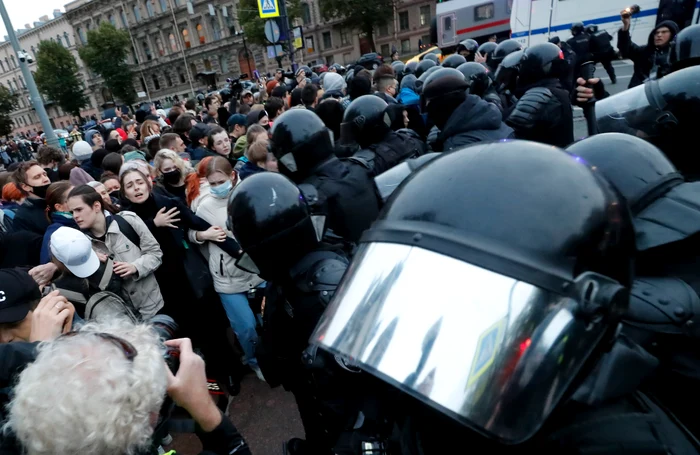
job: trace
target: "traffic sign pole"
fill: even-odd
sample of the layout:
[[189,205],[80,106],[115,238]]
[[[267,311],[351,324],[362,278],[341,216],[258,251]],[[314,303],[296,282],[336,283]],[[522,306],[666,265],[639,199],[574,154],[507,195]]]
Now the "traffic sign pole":
[[[282,35],[286,37],[287,44],[292,70],[296,73],[296,66],[294,58],[294,50],[292,42],[291,31],[289,24],[289,20],[287,12],[286,1],[284,0],[279,0],[280,13],[282,26]],[[302,53],[303,51],[303,42],[302,44]]]

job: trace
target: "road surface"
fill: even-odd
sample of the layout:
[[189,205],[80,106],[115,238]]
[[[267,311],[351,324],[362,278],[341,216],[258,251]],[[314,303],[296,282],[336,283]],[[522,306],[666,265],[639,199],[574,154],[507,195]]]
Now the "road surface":
[[[613,85],[604,68],[599,63],[596,67],[595,76],[600,77],[605,86],[606,90],[611,96],[626,90],[633,73],[633,65],[631,61],[627,60],[621,60],[612,63],[617,77],[617,83]],[[585,119],[583,118],[581,109],[575,107],[574,118],[574,138],[578,140],[587,136],[587,125]]]

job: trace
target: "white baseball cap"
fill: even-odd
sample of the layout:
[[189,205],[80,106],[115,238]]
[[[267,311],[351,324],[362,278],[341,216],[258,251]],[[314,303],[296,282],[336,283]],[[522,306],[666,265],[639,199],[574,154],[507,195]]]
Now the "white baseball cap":
[[93,249],[90,239],[83,233],[76,229],[64,226],[59,228],[51,235],[50,244],[51,254],[75,275],[80,278],[85,278],[90,276],[96,272],[100,266],[100,261]]

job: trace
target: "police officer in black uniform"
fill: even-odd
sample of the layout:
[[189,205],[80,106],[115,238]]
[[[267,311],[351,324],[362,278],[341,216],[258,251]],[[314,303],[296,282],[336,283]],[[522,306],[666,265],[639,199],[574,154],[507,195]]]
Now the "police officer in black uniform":
[[340,160],[333,154],[334,148],[332,135],[317,115],[304,109],[292,109],[283,114],[275,121],[271,131],[269,148],[278,160],[279,171],[297,184],[306,183],[313,186],[318,194],[317,207],[328,217],[327,225],[334,235],[351,242],[357,241],[364,230],[376,219],[379,209],[379,204],[373,187],[370,173],[368,168],[354,161]]
[[616,77],[614,68],[612,65],[612,61],[616,59],[615,51],[611,43],[613,37],[605,30],[599,30],[597,25],[591,24],[586,27],[587,32],[590,37],[590,49],[594,61],[602,64],[611,80],[612,84],[616,84]]
[[508,117],[514,108],[518,101],[514,94],[517,87],[517,80],[520,62],[522,58],[523,50],[512,53],[505,57],[498,67],[495,77],[495,87],[500,96],[504,114],[504,119]]
[[518,102],[505,122],[515,130],[516,137],[558,146],[563,148],[573,142],[573,116],[569,92],[562,87],[560,78],[567,73],[567,62],[563,60],[560,49],[552,43],[541,43],[525,49],[521,59],[516,94]]
[[576,68],[576,64],[577,58],[576,54],[568,43],[560,40],[559,36],[554,36],[549,39],[549,42],[558,46],[562,51],[564,58],[568,64],[567,74],[561,78],[562,85],[566,90],[571,91],[575,86],[575,77],[574,72]]
[[444,59],[441,66],[449,68],[457,68],[468,61],[462,56],[458,54],[452,54]]
[[503,114],[504,110],[502,100],[489,74],[489,70],[485,66],[475,62],[465,62],[457,68],[464,76],[469,87],[468,90],[469,93],[480,97],[486,101],[495,105]]
[[485,64],[490,71],[490,72],[495,73],[498,65],[493,59],[496,49],[498,45],[494,42],[489,41],[480,45],[478,49],[479,54],[486,59]]
[[577,78],[579,74],[580,66],[584,63],[592,60],[591,47],[591,38],[586,31],[582,22],[577,22],[572,24],[571,31],[572,37],[567,40],[567,44],[571,47],[576,55],[576,63],[574,69],[574,74]]
[[700,65],[700,25],[693,25],[682,30],[675,38],[675,48],[671,55],[672,71],[676,71],[691,66]]
[[[380,392],[386,418],[394,427],[385,452],[372,453],[437,455],[460,452],[463,446],[476,453],[560,454],[583,453],[699,453],[690,440],[665,412],[645,395],[635,390],[644,372],[655,360],[617,332],[628,304],[634,251],[634,229],[624,199],[600,174],[560,150],[540,144],[514,141],[480,144],[437,157],[418,169],[392,196],[381,217],[364,236],[353,265],[314,333],[312,342],[337,355],[351,358],[386,385]],[[461,283],[457,286],[433,286],[434,282]],[[464,214],[479,214],[479,223]],[[548,217],[533,216],[533,210]]]
[[416,65],[413,75],[414,73],[417,78],[420,78],[422,74],[430,68],[438,65],[437,64],[436,62],[430,59],[425,59],[421,61]]
[[696,417],[700,396],[697,392],[700,381],[700,334],[695,327],[700,318],[700,182],[687,183],[659,149],[639,138],[627,134],[604,133],[580,141],[570,146],[567,151],[582,159],[602,173],[612,182],[629,203],[635,228],[638,254],[636,260],[637,281],[633,287],[629,310],[624,320],[626,333],[659,359],[660,366],[648,387],[696,436],[700,435],[700,423]]
[[459,43],[456,49],[456,53],[463,56],[468,61],[474,61],[477,52],[479,47],[478,42],[472,39],[465,39]]
[[267,280],[264,322],[256,353],[263,373],[270,386],[275,387],[281,384],[295,395],[306,436],[306,441],[295,439],[287,443],[286,454],[330,455],[335,453],[333,447],[346,424],[346,415],[352,420],[357,414],[348,408],[357,400],[345,400],[360,390],[357,375],[328,355],[313,349],[307,349],[309,337],[335,290],[349,263],[342,249],[322,242],[323,228],[323,217],[315,215],[307,202],[316,198],[313,187],[307,187],[304,193],[285,176],[275,173],[261,173],[246,180],[236,187],[230,198],[228,209],[229,224],[244,252],[237,266],[258,274]]
[[388,105],[385,101],[374,95],[366,95],[358,98],[351,103],[345,111],[341,128],[341,142],[346,143],[357,143],[362,149],[354,154],[353,159],[362,162],[370,169],[373,176],[380,174],[409,158],[417,157],[427,152],[427,147],[417,134],[409,130],[391,131],[391,120],[387,110]]
[[700,87],[697,83],[700,78],[700,66],[692,66],[674,72],[658,80],[654,80],[596,102],[595,110],[599,132],[621,132],[631,134],[644,139],[660,148],[687,181],[695,181],[700,179],[700,156],[687,144],[694,144],[696,135],[694,129],[700,116]]
[[507,39],[498,44],[496,48],[493,53],[492,59],[492,63],[495,68],[494,72],[497,71],[498,66],[502,63],[503,59],[508,55],[515,52],[522,50],[522,45],[517,41],[513,39]]

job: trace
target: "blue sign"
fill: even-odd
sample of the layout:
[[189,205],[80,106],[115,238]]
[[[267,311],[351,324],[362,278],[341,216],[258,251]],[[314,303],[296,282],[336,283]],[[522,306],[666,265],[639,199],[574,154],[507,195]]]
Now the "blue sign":
[[503,335],[503,331],[505,324],[505,318],[500,320],[483,332],[479,338],[475,352],[475,356],[472,364],[467,386],[471,385],[491,367],[498,351],[500,342]]
[[278,0],[258,0],[259,16],[263,18],[279,17],[280,15],[278,3]]

